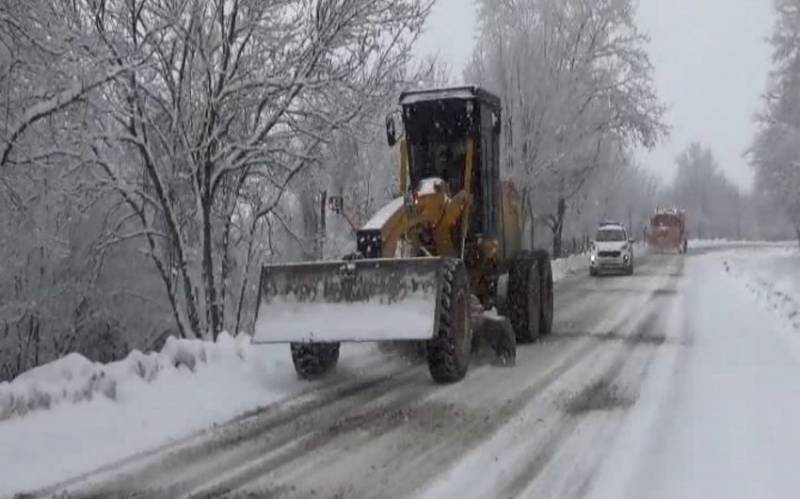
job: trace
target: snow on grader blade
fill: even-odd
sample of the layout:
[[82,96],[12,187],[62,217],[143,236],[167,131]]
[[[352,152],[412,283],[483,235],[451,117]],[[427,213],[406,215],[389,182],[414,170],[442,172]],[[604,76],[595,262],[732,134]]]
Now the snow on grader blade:
[[438,306],[442,284],[443,260],[438,257],[398,259],[371,259],[306,263],[264,266],[261,273],[254,339],[255,343],[367,342],[405,340],[429,340],[434,337],[438,320]]

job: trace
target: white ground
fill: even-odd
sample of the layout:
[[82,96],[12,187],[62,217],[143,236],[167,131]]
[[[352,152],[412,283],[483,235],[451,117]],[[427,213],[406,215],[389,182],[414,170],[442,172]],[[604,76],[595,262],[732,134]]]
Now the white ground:
[[[168,344],[163,354],[146,356],[136,353],[129,358],[104,368],[75,354],[22,375],[13,382],[0,384],[0,497],[67,479],[87,472],[114,461],[173,442],[177,442],[209,426],[227,421],[247,411],[283,400],[314,388],[315,384],[298,381],[291,364],[288,345],[251,345],[246,337],[234,340],[225,334],[217,344],[184,341]],[[384,369],[385,359],[377,353],[372,345],[353,345],[343,348],[343,359],[354,369]],[[102,384],[93,382],[99,372],[104,372]],[[35,406],[32,410],[19,409],[21,403]],[[173,367],[177,360],[183,365]]]
[[[158,358],[133,358],[105,368],[72,357],[0,387],[0,497],[61,482],[135,454],[171,443],[170,447],[71,482],[74,488],[105,492],[178,484],[181,492],[202,491],[223,483],[232,489],[294,491],[289,497],[311,494],[374,497],[523,497],[678,498],[798,497],[800,478],[794,464],[800,445],[800,331],[800,253],[788,246],[715,243],[694,245],[703,250],[688,256],[643,256],[634,278],[589,279],[583,256],[555,264],[557,317],[553,338],[519,349],[516,368],[474,366],[463,383],[442,387],[431,385],[423,367],[413,368],[364,344],[345,349],[338,371],[324,385],[303,383],[294,377],[286,346],[257,347],[226,337],[219,345],[174,344]],[[246,433],[238,449],[221,446],[180,455],[179,450]],[[271,403],[271,407],[223,427],[223,434],[195,432]],[[31,411],[8,411],[11,394],[34,405]]]
[[682,301],[672,318],[676,336],[691,338],[690,348],[665,354],[652,369],[641,399],[630,413],[592,496],[612,498],[782,498],[798,497],[800,479],[795,464],[800,447],[800,431],[796,430],[800,407],[800,333],[787,312],[774,306],[774,291],[781,288],[787,300],[796,304],[800,296],[800,256],[795,249],[747,249],[706,255],[689,262]]

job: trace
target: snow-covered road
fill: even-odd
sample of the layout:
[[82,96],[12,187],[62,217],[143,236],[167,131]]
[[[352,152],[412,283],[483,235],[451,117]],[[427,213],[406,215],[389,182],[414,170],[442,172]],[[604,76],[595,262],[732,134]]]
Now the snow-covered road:
[[[636,276],[592,279],[582,273],[562,280],[556,288],[556,323],[554,335],[536,344],[519,347],[516,368],[474,365],[464,382],[447,386],[432,385],[425,366],[396,363],[382,369],[342,373],[306,392],[243,416],[217,428],[107,466],[40,492],[72,495],[158,497],[224,496],[311,497],[527,497],[674,498],[797,497],[800,475],[794,469],[794,458],[800,451],[800,432],[794,429],[800,417],[800,344],[792,325],[793,315],[766,298],[769,281],[756,273],[772,267],[748,265],[757,259],[796,258],[785,249],[749,248],[716,251],[708,248],[689,256],[651,255],[639,259]],[[780,296],[790,295],[785,285]]]

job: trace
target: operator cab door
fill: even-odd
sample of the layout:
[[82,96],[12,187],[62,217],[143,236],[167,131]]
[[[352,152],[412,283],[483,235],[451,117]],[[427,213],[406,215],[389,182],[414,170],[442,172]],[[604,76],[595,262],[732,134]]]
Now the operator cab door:
[[475,177],[476,187],[475,191],[476,202],[473,212],[474,231],[485,238],[498,239],[499,196],[499,111],[494,110],[489,104],[481,103],[479,112],[480,126],[478,150],[479,163]]

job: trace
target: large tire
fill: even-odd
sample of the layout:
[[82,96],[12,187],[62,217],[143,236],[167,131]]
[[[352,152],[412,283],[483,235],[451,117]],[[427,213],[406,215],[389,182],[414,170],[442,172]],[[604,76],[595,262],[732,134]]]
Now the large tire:
[[468,278],[464,264],[460,259],[447,259],[444,264],[442,291],[439,306],[439,317],[437,335],[428,342],[427,352],[430,373],[434,381],[438,383],[451,383],[461,380],[466,374],[470,360],[472,344],[472,333],[469,314],[470,310],[470,296]]
[[323,376],[335,367],[338,361],[340,348],[340,343],[291,343],[291,353],[294,366],[296,371],[300,378],[305,379],[315,379]]
[[535,250],[533,253],[536,259],[539,272],[541,289],[540,294],[540,313],[539,334],[543,336],[551,334],[552,330],[554,311],[554,291],[551,261],[549,253],[545,250]]
[[509,275],[507,306],[508,317],[515,332],[518,343],[530,343],[536,340],[540,334],[541,310],[541,280],[536,257],[531,252],[523,251],[518,254],[511,264]]

